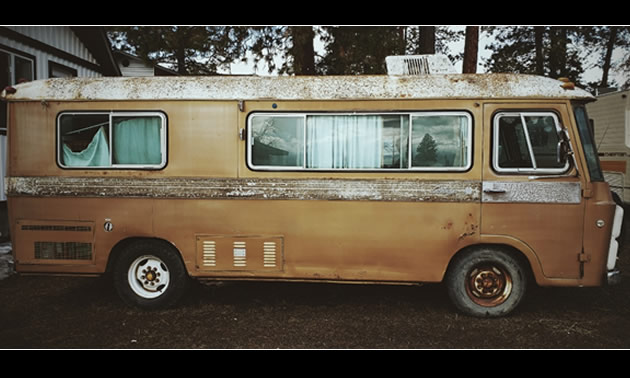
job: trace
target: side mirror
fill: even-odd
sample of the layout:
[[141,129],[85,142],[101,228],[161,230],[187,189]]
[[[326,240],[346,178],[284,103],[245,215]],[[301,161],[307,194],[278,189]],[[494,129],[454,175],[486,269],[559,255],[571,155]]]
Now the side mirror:
[[557,163],[561,165],[565,165],[570,157],[573,153],[570,146],[569,140],[568,133],[566,129],[558,130],[558,138],[559,140],[557,144]]

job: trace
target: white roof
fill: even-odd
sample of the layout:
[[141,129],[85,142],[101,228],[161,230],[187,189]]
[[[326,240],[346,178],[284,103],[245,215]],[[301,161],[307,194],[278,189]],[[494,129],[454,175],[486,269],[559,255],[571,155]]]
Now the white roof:
[[366,76],[215,76],[116,77],[53,79],[32,81],[15,86],[16,93],[7,95],[2,92],[2,98],[10,101],[35,100],[82,101],[87,100],[299,100],[330,100],[423,99],[462,98],[497,99],[530,98],[595,99],[591,94],[581,89],[562,89],[562,81],[533,75],[501,74],[444,74],[434,75],[394,76],[390,75]]

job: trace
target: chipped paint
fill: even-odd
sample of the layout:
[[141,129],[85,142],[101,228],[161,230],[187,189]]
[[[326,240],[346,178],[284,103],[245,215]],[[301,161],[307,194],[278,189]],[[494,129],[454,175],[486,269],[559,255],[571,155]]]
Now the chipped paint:
[[581,201],[581,186],[579,182],[526,182],[483,182],[482,202],[487,203],[546,203],[569,204],[579,204]]
[[432,75],[398,76],[381,75],[341,76],[279,76],[271,77],[249,76],[157,77],[127,77],[73,78],[38,80],[17,85],[15,94],[2,93],[2,98],[11,101],[36,101],[49,100],[68,101],[101,100],[289,100],[431,99],[446,98],[460,99],[469,98],[497,99],[502,98],[534,98],[595,99],[590,93],[580,89],[564,90],[561,81],[540,76],[513,74],[437,74]]
[[473,181],[435,181],[378,179],[373,180],[361,179],[354,180],[346,179],[254,179],[204,178],[161,178],[69,177],[7,177],[7,196],[66,197],[113,197],[152,198],[209,199],[264,199],[289,200],[382,201],[429,202],[479,202],[481,198],[481,183]]

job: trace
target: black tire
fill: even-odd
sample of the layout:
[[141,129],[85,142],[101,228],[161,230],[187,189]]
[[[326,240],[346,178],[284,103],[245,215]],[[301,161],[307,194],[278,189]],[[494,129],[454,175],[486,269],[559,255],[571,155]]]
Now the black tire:
[[145,309],[159,309],[171,307],[180,299],[187,289],[190,279],[179,253],[175,248],[163,241],[148,239],[134,242],[126,246],[121,252],[113,267],[113,275],[114,285],[121,299],[128,305]]
[[525,294],[528,281],[526,265],[512,253],[498,248],[480,248],[472,250],[464,251],[456,256],[449,267],[445,279],[449,297],[458,310],[468,315],[479,317],[498,317],[506,315],[513,311],[521,301]]

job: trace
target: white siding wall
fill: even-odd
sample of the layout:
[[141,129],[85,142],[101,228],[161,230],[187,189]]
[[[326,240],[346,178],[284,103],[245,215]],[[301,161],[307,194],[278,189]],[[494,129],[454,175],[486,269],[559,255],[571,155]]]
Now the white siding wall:
[[630,147],[627,147],[630,143],[630,91],[621,91],[598,96],[597,102],[587,104],[587,110],[589,118],[593,119],[595,123],[595,142],[596,142],[601,161],[626,161],[626,170],[623,175],[613,172],[604,172],[605,180],[611,184],[611,188],[619,194],[625,202],[630,202]]
[[628,102],[627,98],[623,98],[624,93],[628,97],[629,91],[617,92],[600,96],[596,102],[587,105],[588,116],[595,121],[595,139],[600,153],[626,153],[630,151],[626,145],[625,114]]
[[[97,63],[88,50],[68,26],[10,26],[8,28],[19,33],[52,46],[58,49],[78,57],[92,63]],[[101,77],[102,75],[98,72],[45,52],[3,36],[0,36],[0,44],[35,57],[35,65],[34,69],[35,79],[45,79],[49,77],[49,67],[48,62],[52,61],[70,68],[76,69],[78,77]],[[4,191],[4,180],[6,169],[6,136],[0,136],[0,201],[5,201],[6,197]]]
[[119,63],[119,66],[122,76],[131,77],[147,77],[154,76],[154,66],[149,66],[143,62],[133,59],[127,58],[129,65],[125,67],[125,66]]
[[[35,39],[90,62],[97,63],[88,50],[75,35],[69,27],[63,26],[10,26],[8,28],[34,39]],[[48,60],[52,61],[77,70],[78,77],[98,77],[103,76],[99,73],[48,53],[41,51],[29,46],[0,35],[0,44],[21,51],[30,55],[35,56],[35,73],[36,79],[44,79],[48,78]]]

